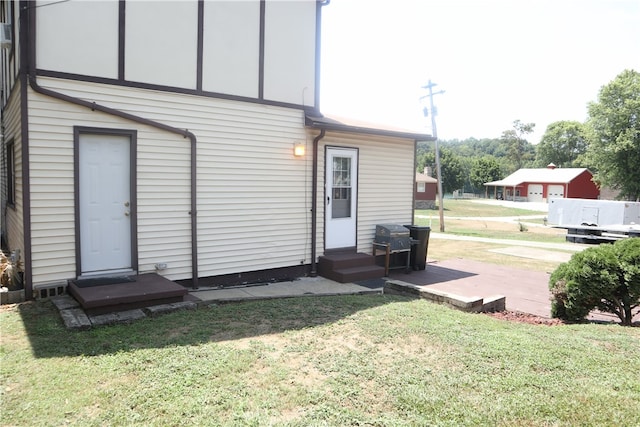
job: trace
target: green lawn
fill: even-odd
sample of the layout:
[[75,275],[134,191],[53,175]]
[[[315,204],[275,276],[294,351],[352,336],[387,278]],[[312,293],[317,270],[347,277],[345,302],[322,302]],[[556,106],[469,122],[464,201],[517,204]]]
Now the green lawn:
[[[481,203],[472,200],[446,199],[443,202],[444,209],[443,210],[445,217],[493,217],[516,216],[541,215],[547,215],[543,212],[518,208],[514,208],[497,205]],[[429,210],[416,210],[416,214],[421,214],[438,216],[439,211],[437,208]]]
[[[500,239],[521,240],[555,243],[565,243],[566,230],[549,227],[542,227],[545,219],[522,219],[521,221],[508,223],[471,218],[469,217],[521,217],[533,215],[544,217],[547,213],[480,203],[470,200],[444,200],[444,212],[445,232],[451,234]],[[423,226],[429,226],[435,231],[440,231],[439,210],[415,210],[415,224]],[[530,224],[540,224],[539,228]]]
[[333,426],[358,425],[393,426],[517,426],[605,426],[640,425],[640,329],[596,324],[550,326],[532,325],[501,321],[482,314],[466,314],[421,300],[376,295],[275,300],[211,307],[81,332],[65,331],[51,302],[35,302],[3,308],[0,317],[2,332],[2,425],[32,426],[67,425],[93,426],[116,425],[234,425]]

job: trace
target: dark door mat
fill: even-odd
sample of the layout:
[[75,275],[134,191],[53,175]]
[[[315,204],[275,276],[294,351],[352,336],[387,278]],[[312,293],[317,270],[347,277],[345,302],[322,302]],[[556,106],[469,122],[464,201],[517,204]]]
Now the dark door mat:
[[360,286],[366,287],[370,289],[378,289],[383,288],[385,284],[387,279],[383,278],[373,278],[375,279],[370,279],[352,282]]
[[134,278],[126,276],[120,277],[112,277],[94,278],[73,280],[74,285],[79,288],[84,288],[125,283],[135,282]]

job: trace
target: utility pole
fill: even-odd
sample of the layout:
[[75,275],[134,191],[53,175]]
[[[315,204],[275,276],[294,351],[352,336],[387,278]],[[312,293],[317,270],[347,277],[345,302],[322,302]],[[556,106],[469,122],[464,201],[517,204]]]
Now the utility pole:
[[429,78],[428,84],[421,88],[429,90],[430,111],[432,128],[432,135],[435,140],[435,155],[437,179],[437,187],[439,211],[440,232],[445,232],[443,205],[442,182],[438,139],[437,134],[436,122],[435,117],[437,113],[434,106],[433,97],[434,95],[446,93],[444,90],[439,91],[434,93],[432,88],[438,85],[436,83],[432,83]]

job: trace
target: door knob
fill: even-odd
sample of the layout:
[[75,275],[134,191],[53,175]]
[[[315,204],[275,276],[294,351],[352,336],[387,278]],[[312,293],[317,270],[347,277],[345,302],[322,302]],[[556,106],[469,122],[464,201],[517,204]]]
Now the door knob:
[[124,206],[127,207],[131,206],[130,205],[130,202],[128,201],[126,202],[124,202]]
[[126,216],[130,216],[130,212],[129,211],[125,211],[124,215]]

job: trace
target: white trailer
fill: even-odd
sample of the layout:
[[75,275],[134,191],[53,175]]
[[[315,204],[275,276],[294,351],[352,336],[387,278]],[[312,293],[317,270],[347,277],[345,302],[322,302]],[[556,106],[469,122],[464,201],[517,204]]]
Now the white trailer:
[[549,200],[548,221],[549,224],[566,228],[570,226],[584,226],[601,227],[631,225],[640,225],[640,202],[613,201],[607,200],[573,199],[571,198],[558,198]]

